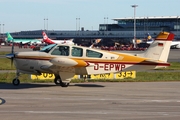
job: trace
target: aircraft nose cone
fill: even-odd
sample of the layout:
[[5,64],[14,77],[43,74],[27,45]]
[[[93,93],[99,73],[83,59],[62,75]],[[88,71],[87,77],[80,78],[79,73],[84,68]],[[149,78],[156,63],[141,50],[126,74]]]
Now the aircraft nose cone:
[[6,58],[11,59],[15,57],[15,54],[11,53],[10,54],[6,54]]

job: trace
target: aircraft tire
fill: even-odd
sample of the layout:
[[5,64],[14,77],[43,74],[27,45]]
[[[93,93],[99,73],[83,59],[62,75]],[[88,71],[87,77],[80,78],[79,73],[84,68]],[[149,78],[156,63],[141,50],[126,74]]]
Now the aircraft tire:
[[60,83],[61,87],[68,87],[69,85],[69,83],[62,82]]
[[54,82],[56,85],[60,85],[61,81],[61,79],[58,75],[56,78],[55,76]]
[[62,87],[68,87],[69,85],[69,83],[63,82],[62,81],[60,77],[61,76],[56,76],[54,80],[54,82],[56,85],[60,85]]
[[16,78],[14,79],[13,79],[12,83],[14,86],[18,86],[20,84],[20,80]]

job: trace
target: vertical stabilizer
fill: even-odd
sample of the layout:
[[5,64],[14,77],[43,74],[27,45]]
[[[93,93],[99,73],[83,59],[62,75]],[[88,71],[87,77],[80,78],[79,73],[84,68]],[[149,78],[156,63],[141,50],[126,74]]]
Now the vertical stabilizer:
[[43,38],[43,42],[44,42],[48,44],[52,44],[56,43],[52,41],[47,35],[44,31],[42,32]]
[[150,44],[155,40],[153,40],[151,35],[148,33],[147,34],[147,39],[146,43]]
[[43,31],[42,33],[44,41],[45,40],[49,39],[48,38],[47,34]]
[[140,56],[153,59],[155,60],[164,61],[162,62],[167,62],[168,57],[169,55],[170,47],[171,43],[174,38],[174,34],[172,33],[164,32],[160,32],[159,34],[153,42],[146,51],[142,54]]
[[13,40],[13,37],[9,34],[11,33],[7,33],[7,41],[9,42]]

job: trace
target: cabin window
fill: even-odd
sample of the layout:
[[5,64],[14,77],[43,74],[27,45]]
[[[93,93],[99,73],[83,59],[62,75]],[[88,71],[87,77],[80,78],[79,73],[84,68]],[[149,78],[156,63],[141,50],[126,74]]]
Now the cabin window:
[[56,55],[69,56],[69,46],[60,46],[56,47],[52,52],[51,55]]
[[72,47],[72,51],[71,55],[77,57],[82,57],[83,53],[83,49],[81,48],[76,47]]
[[103,54],[95,51],[90,50],[86,50],[86,56],[88,57],[101,58]]

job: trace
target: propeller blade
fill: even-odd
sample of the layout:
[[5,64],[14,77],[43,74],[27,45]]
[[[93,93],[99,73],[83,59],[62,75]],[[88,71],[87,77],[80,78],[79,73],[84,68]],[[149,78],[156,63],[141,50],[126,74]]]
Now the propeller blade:
[[12,42],[12,46],[11,53],[14,54],[14,39]]
[[13,58],[14,60],[15,54],[13,53],[9,53],[11,54],[8,54],[7,53],[6,58],[11,59],[11,68],[13,64]]
[[14,38],[12,41],[12,53],[10,53],[14,55],[13,56],[11,59],[11,68],[13,64],[13,60],[15,56],[14,51]]
[[11,68],[13,65],[13,56],[11,59]]
[[11,68],[13,64],[13,60],[15,56],[14,51],[14,40],[12,40],[12,46],[11,53],[10,54],[6,54],[6,58],[11,59]]

